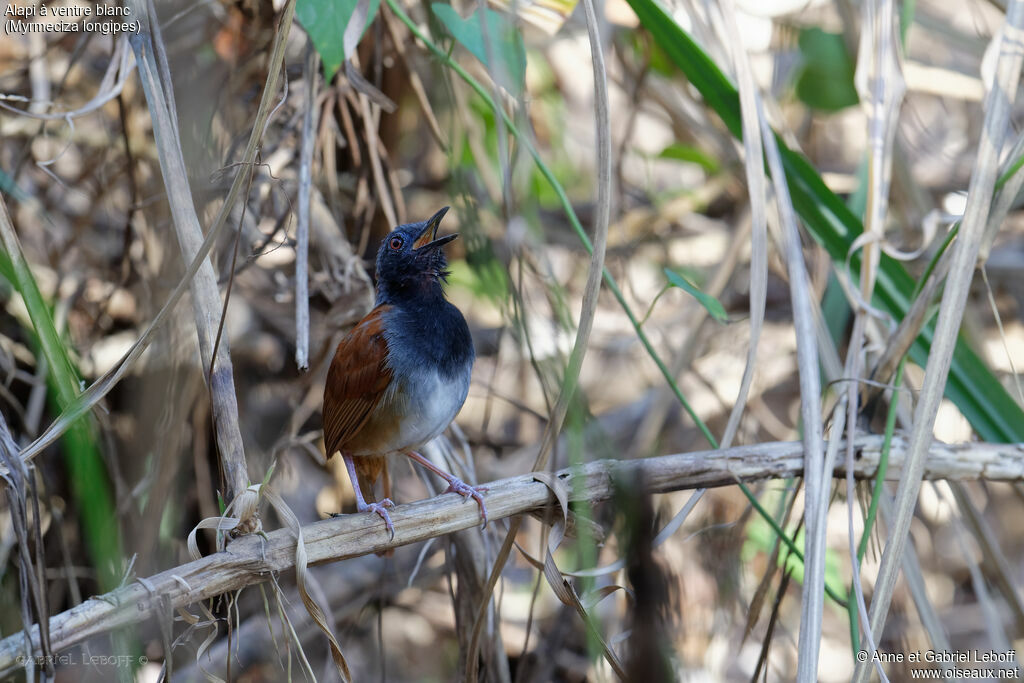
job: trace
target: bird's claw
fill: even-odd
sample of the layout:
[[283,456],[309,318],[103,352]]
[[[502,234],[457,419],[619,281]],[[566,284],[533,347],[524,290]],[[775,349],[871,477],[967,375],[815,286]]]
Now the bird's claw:
[[395,534],[394,527],[389,514],[386,508],[394,507],[394,503],[389,498],[385,498],[380,501],[364,505],[359,508],[359,512],[374,512],[380,516],[384,521],[390,536],[390,540],[394,540]]
[[477,487],[469,485],[459,479],[456,478],[451,481],[449,486],[445,493],[456,493],[467,499],[472,498],[476,501],[480,508],[483,520],[483,528],[486,528],[488,519],[487,509],[481,494],[489,489],[485,487]]

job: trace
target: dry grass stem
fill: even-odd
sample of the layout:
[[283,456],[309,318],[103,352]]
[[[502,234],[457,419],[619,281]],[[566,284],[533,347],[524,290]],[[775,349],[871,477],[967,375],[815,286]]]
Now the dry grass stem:
[[310,209],[312,178],[312,165],[316,130],[318,126],[316,99],[319,59],[311,41],[308,42],[304,71],[304,101],[303,124],[300,151],[299,180],[297,207],[295,288],[296,364],[301,371],[309,368],[309,279],[308,266]]
[[804,481],[807,501],[804,514],[807,531],[805,542],[805,570],[799,640],[798,680],[811,682],[816,680],[821,632],[820,626],[824,601],[825,546],[828,499],[826,474],[832,461],[826,461],[821,446],[822,429],[820,376],[814,318],[809,282],[794,210],[789,194],[775,136],[764,114],[761,99],[756,99],[766,155],[771,174],[783,237],[782,247],[789,277],[789,286],[797,344],[797,360],[800,390],[800,407],[804,444],[808,455]]

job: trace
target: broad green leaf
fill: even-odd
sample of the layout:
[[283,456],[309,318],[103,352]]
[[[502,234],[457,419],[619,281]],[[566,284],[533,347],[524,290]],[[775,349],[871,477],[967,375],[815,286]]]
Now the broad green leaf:
[[[434,2],[431,6],[434,13],[454,38],[481,62],[497,82],[512,94],[519,95],[524,91],[526,59],[525,48],[520,34],[509,15],[490,9],[486,10],[487,41],[485,43],[483,27],[479,19],[480,9],[464,20],[450,5]],[[493,54],[495,64],[490,63],[489,53]]]
[[[358,4],[357,0],[296,0],[296,17],[308,34],[322,61],[326,80],[330,81],[345,59],[343,36]],[[372,22],[381,0],[369,0],[366,24],[359,37]]]
[[852,310],[839,282],[834,273],[829,273],[827,285],[820,305],[826,327],[837,348],[841,347],[846,330],[852,314]]
[[714,297],[701,291],[696,285],[691,282],[684,276],[666,267],[664,271],[670,285],[680,288],[687,292],[696,298],[699,303],[703,306],[714,319],[720,322],[728,322],[728,315],[719,301]]
[[799,99],[812,108],[828,111],[836,111],[857,104],[859,100],[854,83],[855,66],[847,51],[841,35],[826,32],[816,27],[802,30],[798,39],[799,49],[804,61],[796,82],[796,93]]
[[694,163],[700,166],[709,173],[716,173],[720,168],[719,162],[696,147],[679,143],[672,143],[663,149],[656,158]]
[[[1010,443],[1024,441],[1024,413],[992,373],[961,337],[957,343],[945,392],[985,441]],[[706,104],[716,112],[733,135],[738,138],[742,136],[738,93],[718,67],[676,22],[656,0],[627,0],[642,24],[703,97]],[[795,209],[809,232],[828,252],[834,262],[845,265],[852,242],[863,232],[863,224],[824,183],[820,176],[804,157],[788,149],[782,140],[777,138],[787,181]],[[872,303],[900,320],[904,317],[911,303],[915,282],[900,263],[883,254]],[[922,330],[911,349],[910,358],[922,367],[926,364],[934,333],[934,321],[930,321]],[[862,256],[858,250],[849,259],[849,271],[856,280]]]

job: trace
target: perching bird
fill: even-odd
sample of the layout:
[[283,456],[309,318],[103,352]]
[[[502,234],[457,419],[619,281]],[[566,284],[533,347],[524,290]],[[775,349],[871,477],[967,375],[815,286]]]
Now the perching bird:
[[486,526],[487,513],[481,492],[487,489],[468,485],[434,465],[416,450],[443,432],[457,415],[467,396],[475,353],[467,324],[459,309],[445,299],[442,284],[448,274],[443,246],[457,237],[457,233],[436,239],[438,227],[449,207],[445,207],[426,221],[398,226],[382,243],[376,259],[377,280],[375,306],[338,345],[328,373],[323,404],[324,433],[327,458],[340,451],[354,487],[358,511],[372,511],[381,516],[393,538],[394,530],[387,508],[394,505],[388,497],[375,502],[373,486],[383,472],[386,497],[390,492],[386,458],[393,454],[405,454],[448,481],[448,491],[476,499]]

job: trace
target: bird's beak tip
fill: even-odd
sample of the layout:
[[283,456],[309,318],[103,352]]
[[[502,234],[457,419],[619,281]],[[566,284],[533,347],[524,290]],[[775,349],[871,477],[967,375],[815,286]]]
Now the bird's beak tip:
[[414,249],[419,249],[437,243],[436,246],[446,243],[457,237],[457,233],[437,240],[436,237],[441,221],[451,207],[445,206],[438,211],[429,219],[425,223],[423,230],[417,238],[414,244]]

